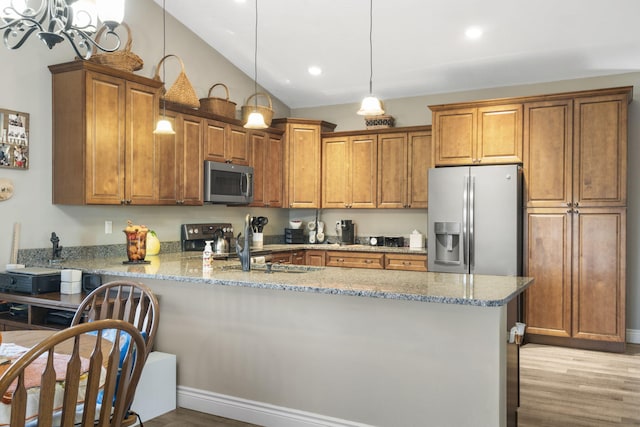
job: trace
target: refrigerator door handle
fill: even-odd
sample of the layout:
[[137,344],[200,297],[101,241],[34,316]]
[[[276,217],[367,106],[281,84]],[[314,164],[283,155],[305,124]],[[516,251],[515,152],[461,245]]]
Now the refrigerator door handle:
[[464,176],[463,199],[462,226],[462,245],[461,249],[463,254],[463,264],[468,267],[468,236],[468,214],[469,182],[470,176]]
[[469,259],[470,273],[474,273],[473,272],[475,265],[475,259],[474,252],[475,248],[474,239],[474,217],[475,215],[474,210],[475,188],[475,176],[470,176],[469,195],[469,242],[468,240],[469,248]]

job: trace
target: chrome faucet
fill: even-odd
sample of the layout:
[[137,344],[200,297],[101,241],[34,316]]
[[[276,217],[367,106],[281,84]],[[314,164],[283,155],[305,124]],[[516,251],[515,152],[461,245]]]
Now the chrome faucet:
[[242,268],[242,271],[250,271],[251,267],[250,244],[250,239],[251,229],[250,225],[251,215],[247,213],[245,220],[244,231],[244,246],[241,246],[239,242],[241,234],[243,233],[239,233],[236,240],[236,252],[240,260]]

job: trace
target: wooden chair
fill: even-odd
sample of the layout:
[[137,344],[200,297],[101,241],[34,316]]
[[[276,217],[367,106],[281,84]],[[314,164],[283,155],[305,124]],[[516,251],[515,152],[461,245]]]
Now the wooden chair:
[[142,283],[126,281],[113,281],[101,285],[86,296],[79,306],[70,325],[76,325],[82,322],[89,322],[100,319],[117,319],[124,320],[136,326],[145,338],[147,347],[145,358],[152,349],[158,326],[159,316],[159,308],[157,299],[150,289]]
[[[22,427],[26,425],[70,427],[76,425],[110,427],[130,426],[136,422],[136,416],[129,411],[145,361],[144,357],[146,345],[142,335],[135,326],[125,321],[112,319],[80,324],[57,332],[37,344],[13,362],[0,378],[0,393],[3,403],[11,406],[10,423],[11,427]],[[113,343],[102,338],[107,330],[115,336]]]

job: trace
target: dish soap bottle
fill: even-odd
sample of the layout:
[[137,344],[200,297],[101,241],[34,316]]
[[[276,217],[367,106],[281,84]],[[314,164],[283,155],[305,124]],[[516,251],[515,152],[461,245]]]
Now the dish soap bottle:
[[203,270],[207,270],[211,269],[213,260],[213,252],[211,244],[214,241],[205,241],[205,249],[204,247],[202,258],[203,256]]

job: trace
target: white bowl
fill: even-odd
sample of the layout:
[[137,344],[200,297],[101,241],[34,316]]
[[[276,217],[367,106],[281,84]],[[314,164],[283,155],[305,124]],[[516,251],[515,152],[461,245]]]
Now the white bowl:
[[300,220],[290,220],[289,222],[290,228],[295,229],[299,229],[302,225],[302,221]]

